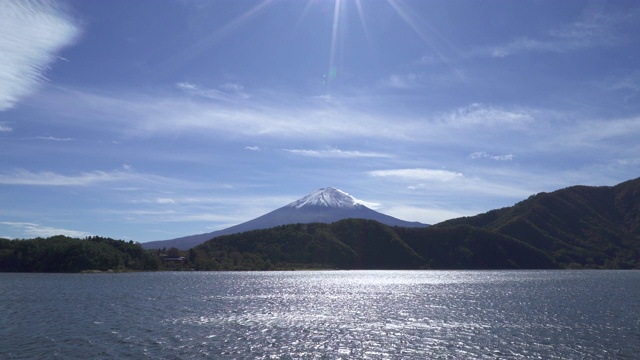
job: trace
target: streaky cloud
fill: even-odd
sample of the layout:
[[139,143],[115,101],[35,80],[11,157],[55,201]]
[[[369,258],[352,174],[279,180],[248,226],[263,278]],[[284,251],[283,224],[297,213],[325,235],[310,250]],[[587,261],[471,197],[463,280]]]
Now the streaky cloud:
[[32,138],[36,140],[57,141],[72,141],[75,139],[71,138],[62,138],[51,136],[39,136]]
[[0,173],[0,184],[5,185],[46,186],[87,186],[101,183],[116,182],[126,182],[131,183],[135,182],[154,183],[164,183],[166,184],[177,183],[177,181],[172,179],[162,177],[155,175],[143,174],[130,171],[115,170],[111,171],[98,171],[84,172],[74,175],[64,175],[59,173],[48,171],[33,172],[23,169],[17,169],[12,171]]
[[46,71],[51,64],[58,59],[57,53],[74,42],[80,34],[79,26],[65,12],[59,2],[32,1],[26,0],[7,0],[2,2],[2,11],[0,11],[0,64],[0,111],[11,109],[22,99],[30,95],[46,82]]
[[[178,96],[131,93],[103,93],[91,89],[59,87],[45,95],[37,105],[49,112],[56,112],[67,121],[90,121],[103,124],[115,132],[121,132],[131,135],[146,137],[164,133],[172,133],[177,130],[196,132],[200,134],[208,132],[224,132],[253,137],[289,137],[312,136],[317,139],[364,137],[407,140],[420,124],[415,120],[392,114],[380,114],[369,109],[361,109],[347,104],[322,101],[314,98],[297,98],[295,102],[288,102],[281,99],[291,99],[292,95],[279,93],[277,101],[266,97],[239,100],[235,102],[221,102],[215,104],[207,100],[188,99]],[[180,86],[191,90],[193,84],[185,83]]]
[[488,159],[500,161],[509,161],[513,160],[514,156],[513,154],[499,155],[492,155],[482,151],[480,152],[476,152],[469,154],[469,158],[474,160],[477,159],[487,158]]
[[474,103],[467,106],[458,108],[450,112],[440,115],[440,121],[447,124],[459,127],[472,126],[492,127],[497,126],[503,127],[505,126],[519,128],[524,127],[534,119],[533,114],[529,111],[522,109],[506,109],[502,107],[490,106],[478,103]]
[[241,99],[247,99],[251,96],[243,92],[244,88],[240,85],[235,83],[225,83],[219,86],[221,90],[214,88],[205,88],[196,84],[185,82],[176,83],[176,87],[191,95],[197,96],[214,100],[231,101]]
[[380,170],[370,171],[369,174],[374,177],[390,177],[399,178],[407,180],[424,180],[449,181],[463,177],[462,173],[453,171],[437,169],[413,168],[411,169],[402,169]]
[[431,224],[433,224],[455,218],[474,215],[480,212],[476,210],[441,208],[437,207],[422,207],[407,205],[395,205],[393,206],[387,207],[383,210],[392,216],[404,219],[408,221],[424,221],[424,219],[429,219]]
[[393,74],[388,77],[383,83],[384,85],[392,88],[408,90],[417,88],[421,85],[421,81],[420,76],[414,73],[409,73],[405,74]]
[[369,152],[355,151],[335,149],[319,150],[301,149],[283,149],[283,151],[294,154],[304,156],[322,158],[364,158],[368,157],[373,158],[388,158],[393,156],[389,154],[380,153],[376,152]]
[[49,237],[58,235],[62,235],[72,237],[81,238],[93,235],[88,232],[83,231],[71,230],[67,229],[44,226],[37,223],[25,222],[0,222],[0,224],[9,226],[17,229],[28,236],[33,237]]
[[538,37],[530,37],[522,36],[502,45],[479,49],[478,54],[488,56],[500,58],[511,56],[521,53],[534,52],[550,52],[561,53],[597,47],[604,47],[615,46],[625,41],[625,40],[615,36],[613,30],[617,24],[626,21],[637,21],[637,15],[631,14],[611,14],[607,16],[600,14],[581,21],[575,22],[559,28],[553,29]]
[[431,196],[436,193],[442,196],[458,197],[462,192],[470,196],[477,197],[496,196],[515,199],[529,196],[535,192],[532,187],[528,189],[520,184],[516,185],[511,185],[510,181],[498,181],[482,178],[475,175],[466,175],[460,172],[440,169],[414,168],[405,168],[403,169],[377,170],[366,173],[372,177],[385,179],[387,178],[393,182],[401,184],[406,189],[413,192],[425,194],[427,196]]
[[7,185],[53,186],[84,186],[96,183],[121,180],[127,177],[126,173],[117,171],[109,173],[102,171],[85,172],[74,176],[64,175],[57,173],[48,171],[36,172],[21,169],[8,173],[7,172],[0,174],[0,184]]

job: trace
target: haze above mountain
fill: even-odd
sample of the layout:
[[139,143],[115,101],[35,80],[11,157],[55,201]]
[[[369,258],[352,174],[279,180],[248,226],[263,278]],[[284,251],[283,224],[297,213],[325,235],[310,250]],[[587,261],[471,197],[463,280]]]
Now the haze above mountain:
[[395,218],[368,208],[353,196],[341,190],[331,187],[325,187],[317,190],[302,198],[273,211],[254,219],[231,227],[213,232],[182,237],[173,239],[147,242],[141,245],[146,249],[166,248],[175,247],[182,250],[191,248],[215,237],[223,235],[228,235],[253,230],[269,228],[282,225],[301,223],[332,223],[343,219],[354,218],[373,220],[389,226],[412,227],[425,227],[430,226],[419,222],[410,222]]

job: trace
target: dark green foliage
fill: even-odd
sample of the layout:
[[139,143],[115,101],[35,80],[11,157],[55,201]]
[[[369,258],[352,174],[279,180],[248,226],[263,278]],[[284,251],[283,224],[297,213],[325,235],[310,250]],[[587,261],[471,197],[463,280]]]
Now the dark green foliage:
[[394,230],[388,226],[372,220],[351,219],[349,220],[341,221],[331,224],[329,228],[341,242],[351,249],[357,255],[354,259],[355,263],[352,264],[354,268],[379,269],[411,269],[416,268],[424,264],[424,259],[402,240]]
[[575,186],[549,193],[539,193],[511,207],[491,211],[477,216],[455,219],[438,224],[431,228],[447,228],[457,225],[466,225],[480,228],[517,239],[542,251],[554,259],[560,267],[617,268],[640,268],[640,178],[611,187],[599,187]]
[[196,270],[233,270],[307,268],[323,268],[354,263],[356,254],[327,231],[328,224],[296,224],[218,237],[211,240],[194,248],[195,258],[194,263]]
[[426,260],[429,267],[436,269],[542,269],[557,268],[555,261],[541,251],[527,244],[510,237],[488,231],[483,229],[462,225],[443,228],[397,228],[396,230],[401,237]]
[[217,237],[193,249],[196,270],[239,270],[262,269],[319,268],[354,269],[415,269],[426,268],[449,269],[496,269],[551,268],[557,267],[553,260],[541,251],[510,237],[467,226],[458,226],[446,229],[412,228],[393,228],[371,220],[349,219],[329,224],[296,224],[226,236]]
[[156,270],[159,266],[158,260],[143,249],[139,244],[106,238],[92,237],[81,239],[72,238],[60,235],[48,238],[39,238],[27,240],[12,240],[0,239],[0,271],[9,272],[76,272],[93,270],[102,271],[113,270],[117,271],[132,270]]

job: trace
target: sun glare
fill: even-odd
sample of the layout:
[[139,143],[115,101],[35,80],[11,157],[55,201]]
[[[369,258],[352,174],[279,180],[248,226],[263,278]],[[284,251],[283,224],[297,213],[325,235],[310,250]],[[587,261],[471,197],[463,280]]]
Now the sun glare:
[[[323,5],[332,7],[330,43],[330,50],[326,72],[323,78],[325,85],[330,88],[332,82],[336,81],[341,74],[342,60],[345,44],[346,22],[354,18],[348,16],[351,11],[355,12],[369,47],[373,50],[373,41],[370,29],[372,25],[373,17],[367,13],[367,7],[373,6],[361,0],[332,0],[328,1],[316,0],[309,0],[306,5],[299,21],[298,26],[304,17],[312,11],[313,7]],[[402,22],[411,29],[414,34],[440,59],[444,59],[443,48],[450,51],[456,51],[455,47],[451,44],[425,19],[416,12],[405,2],[401,0],[386,0],[382,3],[387,5],[387,11],[395,13]]]

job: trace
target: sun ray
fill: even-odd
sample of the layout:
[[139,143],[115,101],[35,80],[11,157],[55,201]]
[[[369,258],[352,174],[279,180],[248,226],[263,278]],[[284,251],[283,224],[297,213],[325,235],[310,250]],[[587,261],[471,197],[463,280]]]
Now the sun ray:
[[230,32],[236,29],[245,22],[258,14],[271,4],[275,0],[263,0],[255,6],[243,14],[234,19],[228,23],[220,29],[214,32],[199,42],[194,46],[195,50],[200,50],[208,47],[214,43],[224,38]]
[[226,24],[222,27],[196,42],[186,50],[168,60],[162,67],[171,67],[177,62],[183,62],[187,59],[190,59],[195,57],[212,46],[216,43],[222,40],[235,30],[252,18],[256,16],[264,10],[276,0],[262,0],[258,4]]
[[301,25],[304,18],[306,17],[310,10],[312,6],[316,0],[308,0],[303,10],[296,23],[294,28],[297,30]]
[[373,48],[370,34],[365,19],[364,11],[362,5],[362,0],[354,0],[360,21],[361,24],[367,40],[367,42],[370,48]]
[[394,0],[387,0],[387,2],[394,10],[413,31],[430,47],[435,50],[437,48],[433,42],[421,28],[417,24],[418,20],[415,19],[410,13]]
[[[442,46],[437,43],[444,44],[445,48],[454,53],[461,55],[461,51],[457,48],[426,21],[415,15],[415,13],[402,4],[401,0],[386,0],[387,2],[402,19],[435,53],[441,60],[446,60],[447,58],[441,50]],[[456,58],[460,58],[461,56],[456,56]]]
[[340,22],[340,18],[341,4],[342,0],[335,0],[334,6],[334,10],[332,26],[332,31],[330,52],[329,65],[328,73],[326,74],[327,78],[327,84],[331,84],[332,81],[337,77],[336,58],[338,38],[338,33]]

